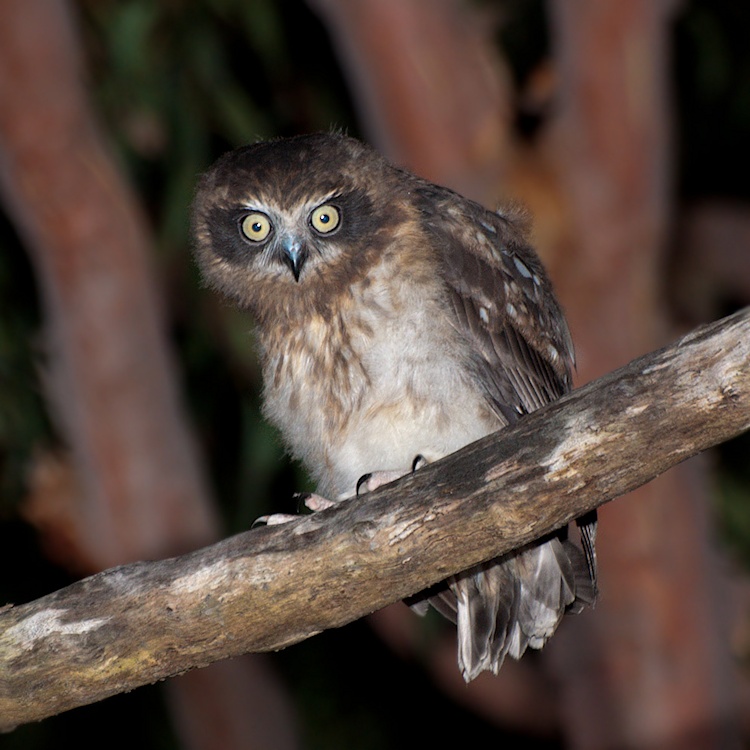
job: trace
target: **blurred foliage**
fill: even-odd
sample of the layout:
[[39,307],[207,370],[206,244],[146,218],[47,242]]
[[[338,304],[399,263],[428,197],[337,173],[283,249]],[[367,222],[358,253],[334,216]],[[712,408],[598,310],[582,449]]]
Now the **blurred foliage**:
[[746,433],[723,444],[718,452],[721,459],[721,470],[717,476],[717,504],[719,513],[720,531],[730,550],[746,569],[750,570],[750,433]]
[[332,124],[351,125],[351,116],[344,85],[319,21],[301,0],[218,0],[155,2],[148,0],[80,0],[87,41],[93,87],[110,131],[121,151],[123,162],[152,212],[161,246],[184,248],[187,228],[185,210],[191,199],[196,177],[221,151],[261,138],[330,128]]
[[[750,569],[750,477],[746,471],[745,476],[740,478],[737,471],[724,471],[719,476],[719,490],[717,494],[722,535],[729,547],[746,568]],[[737,441],[742,448],[742,460],[746,465],[748,461],[748,440]]]
[[[230,531],[246,528],[253,518],[272,509],[294,511],[293,492],[308,488],[305,478],[288,466],[274,433],[259,416],[259,374],[252,347],[251,321],[201,288],[189,256],[188,210],[197,176],[222,151],[257,138],[341,127],[358,134],[352,104],[324,27],[302,0],[77,0],[92,93],[120,163],[142,199],[156,236],[156,251],[175,346],[182,366],[186,396]],[[390,748],[451,741],[461,744],[498,741],[498,731],[447,701],[421,673],[401,663],[362,623],[320,636],[283,653],[277,659],[296,698],[307,748]],[[685,3],[675,27],[676,128],[679,136],[678,183],[680,195],[750,197],[743,160],[750,126],[750,54],[747,4],[728,0],[695,0]],[[4,570],[20,571],[0,579],[0,601],[24,601],[65,584],[68,575],[45,561],[32,531],[13,514],[23,497],[24,473],[36,448],[54,443],[53,427],[40,394],[40,311],[31,267],[9,222],[0,218],[0,557]],[[116,724],[124,742],[158,749],[177,746],[165,723],[159,690],[147,688],[0,737],[0,748],[56,747],[72,736],[80,749],[102,741],[92,726]],[[497,40],[508,56],[519,90],[548,51],[548,29],[542,0],[482,0],[488,18],[498,21]],[[724,451],[723,518],[734,549],[750,562],[750,517],[748,510],[747,439]],[[530,747],[529,741],[508,737],[505,745]],[[121,720],[129,713],[139,716],[137,724]],[[446,736],[447,727],[460,727],[455,737]],[[431,717],[421,713],[428,699]]]

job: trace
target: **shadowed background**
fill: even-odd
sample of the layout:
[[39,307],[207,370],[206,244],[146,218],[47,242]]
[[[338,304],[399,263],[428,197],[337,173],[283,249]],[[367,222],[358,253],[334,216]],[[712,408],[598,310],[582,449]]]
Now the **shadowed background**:
[[[0,28],[0,244],[0,603],[27,601],[105,566],[180,553],[247,527],[258,514],[295,510],[292,493],[308,487],[258,414],[260,378],[252,347],[251,321],[200,286],[189,253],[187,211],[197,176],[224,150],[260,138],[340,127],[369,141],[394,161],[491,206],[509,198],[525,203],[534,217],[534,237],[570,322],[578,356],[577,384],[603,374],[691,328],[750,302],[750,228],[747,141],[750,131],[750,13],[732,0],[548,0],[205,0],[201,2],[5,0]],[[93,747],[109,740],[151,748],[397,748],[448,742],[548,748],[737,748],[749,738],[750,589],[745,571],[750,555],[750,444],[746,437],[676,469],[600,513],[601,600],[594,611],[567,621],[546,649],[465,686],[456,668],[453,629],[435,618],[417,619],[401,604],[277,654],[237,659],[0,736],[0,748]]]

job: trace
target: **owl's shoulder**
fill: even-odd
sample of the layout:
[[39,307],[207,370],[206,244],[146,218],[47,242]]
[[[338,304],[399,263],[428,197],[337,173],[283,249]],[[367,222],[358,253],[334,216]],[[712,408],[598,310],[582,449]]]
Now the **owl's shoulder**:
[[423,225],[436,251],[439,271],[452,307],[455,324],[471,342],[479,356],[478,365],[493,394],[493,398],[509,416],[508,405],[520,413],[536,408],[570,389],[574,354],[568,327],[545,270],[528,239],[529,222],[526,213],[514,206],[495,213],[445,188],[423,183],[418,192]]

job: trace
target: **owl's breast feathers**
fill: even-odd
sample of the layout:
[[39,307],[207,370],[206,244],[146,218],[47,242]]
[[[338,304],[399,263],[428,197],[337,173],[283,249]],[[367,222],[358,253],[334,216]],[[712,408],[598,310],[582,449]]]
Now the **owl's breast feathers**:
[[306,464],[320,485],[320,490],[336,496],[351,495],[361,474],[376,470],[389,470],[409,466],[417,452],[432,460],[453,451],[507,423],[494,410],[473,370],[474,353],[467,338],[460,330],[434,251],[415,211],[410,218],[391,228],[390,243],[372,258],[360,278],[325,288],[329,306],[315,311],[305,294],[318,295],[321,289],[301,283],[289,301],[276,297],[277,312],[272,325],[262,326],[259,331],[265,383],[264,398],[266,416],[279,427],[294,455]]

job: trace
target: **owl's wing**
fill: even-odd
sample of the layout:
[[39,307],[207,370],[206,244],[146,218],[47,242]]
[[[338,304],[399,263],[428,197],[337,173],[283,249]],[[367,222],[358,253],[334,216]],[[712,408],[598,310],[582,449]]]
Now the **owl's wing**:
[[512,218],[487,211],[477,204],[445,191],[437,202],[439,212],[427,217],[426,224],[440,253],[441,271],[455,317],[455,325],[469,341],[478,377],[494,410],[509,423],[570,391],[574,352],[568,328],[541,263],[525,241],[522,232]]
[[[544,269],[512,216],[495,214],[447,190],[426,184],[422,189],[422,212],[425,229],[432,235],[457,330],[468,340],[478,383],[485,390],[490,406],[507,425],[570,391],[574,355],[570,334]],[[583,553],[569,541],[565,530],[517,553],[472,569],[448,581],[446,589],[431,592],[430,603],[459,624],[459,660],[467,680],[483,669],[497,670],[507,652],[518,659],[528,645],[539,648],[553,632],[563,611],[579,611],[583,605],[592,603],[596,595],[596,561],[595,554],[596,512],[578,519]]]

